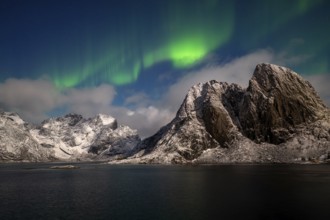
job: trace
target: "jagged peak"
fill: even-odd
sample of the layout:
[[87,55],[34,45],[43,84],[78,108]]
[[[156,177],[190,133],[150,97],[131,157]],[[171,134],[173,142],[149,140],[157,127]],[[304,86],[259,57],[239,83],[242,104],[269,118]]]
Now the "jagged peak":
[[97,115],[96,115],[94,119],[99,123],[103,125],[108,125],[113,128],[111,129],[116,129],[118,127],[117,120],[113,117],[109,115],[103,114],[99,114]]
[[14,112],[9,112],[1,111],[0,114],[0,116],[4,117],[14,122],[19,125],[27,123],[20,117],[20,115],[18,113]]
[[[84,120],[83,116],[79,114],[73,113],[69,113],[63,116],[49,118],[41,122],[41,126],[43,127],[47,124],[67,123],[70,126],[74,126],[81,121]],[[48,127],[47,125],[46,127]]]
[[46,127],[48,127],[48,125],[46,124],[58,124],[58,123],[62,124],[66,124],[70,126],[75,126],[82,123],[93,123],[99,125],[112,127],[110,128],[115,129],[118,127],[117,120],[113,117],[109,115],[103,114],[98,114],[95,116],[87,119],[82,116],[82,115],[74,113],[69,113],[63,116],[51,118],[45,120],[41,123],[41,127],[47,125]]
[[107,124],[111,123],[116,120],[115,118],[110,115],[102,114],[97,114],[95,117],[100,119],[104,121],[104,123],[108,123]]
[[71,113],[73,112],[69,113],[62,117],[67,118],[83,118],[83,116],[79,114],[75,113]]
[[[268,63],[261,63],[256,65],[255,72],[264,72],[268,74],[284,74],[288,73],[293,74],[299,75],[298,74],[290,69],[289,68],[274,64]],[[267,70],[271,70],[272,71],[267,71]]]
[[69,126],[74,126],[81,121],[84,120],[83,116],[79,114],[74,113],[70,113],[68,114],[63,117],[60,117],[56,119],[59,121],[65,121],[69,120],[68,123]]
[[251,92],[255,92],[257,91],[261,92],[265,95],[271,97],[279,93],[283,96],[292,98],[296,98],[303,97],[310,101],[310,104],[314,104],[320,107],[324,108],[325,106],[316,91],[311,84],[298,74],[290,69],[285,67],[280,66],[273,64],[262,63],[257,65],[254,72],[249,84],[247,91]]
[[184,102],[193,104],[192,103],[195,101],[196,98],[204,95],[211,89],[225,89],[230,85],[226,82],[220,82],[216,80],[210,80],[210,81],[203,83],[198,83],[194,85],[189,89]]
[[300,87],[303,89],[313,90],[315,94],[314,88],[310,84],[310,83],[304,80],[300,75],[288,68],[276,65],[274,64],[262,63],[257,65],[255,69],[252,77],[249,83],[248,92],[258,87],[267,92],[276,89],[284,90],[288,90],[288,87],[293,87],[297,88]]
[[296,73],[288,68],[283,67],[272,64],[260,64],[256,66],[252,79],[251,79],[242,103],[242,107],[240,111],[240,119],[242,127],[246,136],[250,138],[261,142],[266,141],[272,143],[278,144],[286,141],[297,126],[304,124],[313,122],[323,117],[326,113],[326,107],[311,84]]

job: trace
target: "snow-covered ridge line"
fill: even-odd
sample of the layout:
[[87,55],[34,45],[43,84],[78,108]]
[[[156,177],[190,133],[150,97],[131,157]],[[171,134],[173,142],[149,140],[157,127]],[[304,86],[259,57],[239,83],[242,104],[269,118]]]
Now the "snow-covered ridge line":
[[288,163],[300,161],[323,161],[330,160],[330,112],[309,82],[305,81],[301,76],[287,68],[265,63],[257,65],[247,88],[243,88],[238,85],[213,80],[205,83],[199,83],[191,88],[172,122],[162,128],[154,135],[146,139],[138,146],[134,155],[120,162],[125,163],[222,163],[284,162]]
[[89,160],[112,159],[124,157],[141,141],[137,131],[122,125],[118,126],[117,120],[109,115],[100,114],[92,118],[85,119],[80,115],[71,113],[61,117],[47,119],[37,126],[32,126],[25,122],[16,113],[2,112],[0,115],[0,136],[1,140],[0,149],[0,161],[38,161],[61,160]]
[[136,131],[126,126],[119,125],[113,117],[101,114],[92,118],[84,119],[81,115],[69,114],[62,117],[47,119],[38,126],[32,126],[25,122],[15,113],[0,112],[0,161],[39,161],[62,160],[109,160],[113,163],[161,163],[165,164],[180,163],[280,163],[290,163],[306,161],[321,162],[330,161],[330,112],[319,97],[312,85],[290,69],[270,64],[258,64],[255,70],[247,88],[243,88],[238,85],[213,80],[205,83],[199,83],[191,88],[173,120],[162,128],[154,135],[141,141]]

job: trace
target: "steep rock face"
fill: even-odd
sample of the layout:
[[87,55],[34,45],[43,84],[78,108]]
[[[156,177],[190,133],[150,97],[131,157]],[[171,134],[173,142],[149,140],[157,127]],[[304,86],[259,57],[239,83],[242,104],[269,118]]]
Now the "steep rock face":
[[[206,87],[206,93],[205,98],[203,103],[202,118],[204,122],[205,128],[211,135],[222,147],[226,147],[227,143],[231,141],[236,136],[236,132],[240,130],[240,124],[238,116],[239,112],[239,103],[241,102],[244,92],[244,90],[239,86],[234,84],[230,85],[223,83],[217,83],[213,81],[211,86]],[[224,87],[220,90],[215,88],[219,87],[219,86]]]
[[315,121],[320,118],[325,117],[326,107],[320,99],[311,84],[294,72],[286,68],[273,65],[261,64],[256,67],[253,77],[249,82],[249,86],[244,96],[243,102],[240,113],[240,119],[244,134],[251,139],[257,142],[267,142],[277,144],[284,142],[290,138],[296,131],[296,127],[301,124],[308,124]]
[[197,163],[240,162],[291,162],[308,158],[327,158],[330,151],[330,120],[328,108],[324,105],[311,85],[294,72],[286,68],[270,64],[258,64],[247,89],[243,89],[237,85],[213,81],[193,86],[189,91],[175,118],[167,125],[162,128],[153,136],[144,140],[135,150],[135,155],[122,162],[161,163],[182,163],[193,162]]
[[203,103],[206,99],[208,95],[207,90],[218,92],[225,90],[228,86],[226,83],[223,84],[214,81],[204,84],[197,84],[190,89],[174,120],[163,128],[153,136],[144,140],[141,145],[140,144],[136,150],[140,152],[136,155],[139,157],[142,156],[146,156],[148,162],[163,163],[181,163],[187,160],[191,160],[201,155],[204,150],[208,148],[214,148],[219,146],[219,144],[205,128],[205,124],[203,118]]

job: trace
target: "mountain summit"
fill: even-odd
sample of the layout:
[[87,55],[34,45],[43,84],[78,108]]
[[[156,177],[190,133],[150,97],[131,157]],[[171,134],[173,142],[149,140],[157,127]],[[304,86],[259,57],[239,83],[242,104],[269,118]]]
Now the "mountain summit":
[[330,149],[330,129],[329,110],[318,96],[312,85],[290,69],[270,64],[258,64],[246,90],[235,84],[230,84],[213,80],[206,83],[199,83],[190,89],[175,117],[170,123],[162,128],[154,135],[146,139],[137,147],[136,152],[129,160],[150,163],[215,163],[238,162],[293,162],[301,160],[325,160],[328,156]]
[[95,160],[116,159],[126,157],[130,152],[140,141],[137,131],[122,125],[118,126],[117,120],[109,115],[104,115],[100,114],[92,118],[85,119],[81,115],[75,114],[68,114],[62,117],[52,118],[45,120],[38,126],[33,126],[24,122],[16,113],[2,112],[0,115],[0,161],[44,161],[67,160]]
[[248,163],[256,162],[261,163],[267,162],[286,163],[309,161],[317,162],[330,160],[330,111],[318,96],[312,85],[290,69],[270,64],[258,64],[247,88],[243,88],[238,85],[213,80],[208,82],[195,85],[190,89],[177,113],[176,117],[168,124],[160,129],[157,133],[141,142],[137,132],[126,126],[118,126],[117,120],[107,115],[98,115],[93,118],[85,119],[80,115],[71,114],[61,117],[48,119],[36,127],[25,123],[16,113],[0,112],[0,161],[41,161],[64,160],[98,160],[103,159],[110,160],[114,163]]
[[243,99],[242,105],[240,111],[240,120],[243,132],[249,138],[258,142],[267,142],[277,144],[284,142],[290,138],[291,134],[295,132],[297,126],[313,122],[326,116],[328,111],[326,107],[319,97],[314,89],[308,81],[306,81],[296,73],[286,68],[268,64],[259,64],[256,68]]

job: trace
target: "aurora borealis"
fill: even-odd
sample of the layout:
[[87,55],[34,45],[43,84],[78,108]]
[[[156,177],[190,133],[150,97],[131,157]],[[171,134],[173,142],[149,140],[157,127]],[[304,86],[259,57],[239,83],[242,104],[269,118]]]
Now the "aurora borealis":
[[[183,77],[187,77],[189,73],[209,66],[226,65],[236,59],[264,49],[272,52],[274,61],[287,66],[306,76],[328,76],[330,72],[329,62],[330,36],[330,2],[326,0],[248,0],[119,0],[46,0],[0,0],[0,7],[0,83],[5,83],[7,79],[45,80],[54,86],[58,93],[67,93],[68,89],[92,89],[102,85],[112,86],[117,94],[112,102],[119,106],[125,106],[125,100],[130,96],[137,94],[148,94],[148,103],[159,100],[171,87]],[[55,114],[58,108],[48,109],[47,114]],[[0,103],[0,108],[11,109],[6,105]],[[218,80],[222,80],[220,72]]]
[[[56,63],[48,70],[57,87],[72,87],[84,84],[107,82],[116,85],[130,84],[136,81],[139,75],[143,70],[159,63],[168,61],[172,63],[173,67],[178,69],[189,67],[203,58],[210,52],[216,49],[229,40],[232,33],[233,21],[233,5],[229,2],[225,4],[214,1],[201,1],[183,2],[171,0],[167,2],[147,1],[142,4],[134,1],[130,1],[132,9],[128,8],[129,16],[123,18],[111,16],[116,10],[110,6],[108,11],[110,15],[108,20],[102,28],[102,35],[92,36],[96,41],[84,39],[76,47],[69,50],[69,54],[73,53],[68,60],[66,55],[62,56],[68,49],[62,51],[55,49],[56,55],[50,60]],[[99,30],[94,31],[91,24],[87,24],[88,33],[96,34]],[[148,15],[150,9],[146,10],[149,6],[153,10],[152,15]],[[45,69],[41,70],[47,72],[48,64]]]

